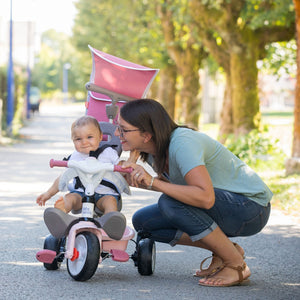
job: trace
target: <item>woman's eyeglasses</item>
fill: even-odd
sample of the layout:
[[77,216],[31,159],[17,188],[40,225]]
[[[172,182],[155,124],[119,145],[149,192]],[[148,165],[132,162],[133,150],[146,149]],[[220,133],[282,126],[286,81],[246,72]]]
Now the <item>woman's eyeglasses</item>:
[[116,129],[119,131],[120,135],[120,137],[124,137],[124,134],[129,132],[140,131],[139,129],[134,129],[128,130],[124,129],[121,127],[119,126],[121,125],[117,125]]

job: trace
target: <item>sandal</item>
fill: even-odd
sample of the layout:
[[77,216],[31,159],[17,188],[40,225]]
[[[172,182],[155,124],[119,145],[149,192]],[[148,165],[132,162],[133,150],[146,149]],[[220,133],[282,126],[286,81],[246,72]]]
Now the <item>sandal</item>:
[[[251,274],[249,269],[249,274],[244,277],[243,275],[243,271],[245,271],[247,266],[245,262],[241,265],[236,267],[228,265],[223,264],[219,271],[224,270],[222,269],[228,268],[232,269],[238,272],[239,279],[235,281],[229,283],[223,284],[206,283],[206,280],[212,277],[212,276],[206,278],[205,281],[199,281],[199,285],[211,287],[228,287],[232,286],[239,285],[242,283],[248,282],[248,278],[249,278]],[[221,280],[223,279],[221,278],[220,278]]]
[[[219,271],[223,264],[223,262],[221,258],[214,254],[213,254],[210,256],[205,258],[200,264],[200,270],[197,270],[195,274],[192,276],[197,277],[205,277],[213,275],[217,272]],[[211,258],[216,258],[220,260],[220,265],[216,267],[211,270],[210,269],[212,262],[211,263],[209,267],[205,269],[203,267],[204,263]],[[202,272],[201,273],[201,274],[198,273]]]
[[[213,253],[211,256],[205,258],[200,264],[200,270],[197,270],[195,274],[192,276],[197,277],[203,277],[212,276],[219,271],[223,267],[223,263],[222,259]],[[217,258],[221,261],[220,262],[216,267],[211,270],[210,269],[211,264],[212,266],[212,261],[209,267],[205,269],[203,267],[204,263],[211,258]],[[244,254],[244,250],[236,243],[233,243],[233,244],[238,250],[238,247],[242,249],[243,251],[243,253],[241,253],[243,257],[243,259],[245,258]],[[200,273],[202,274],[199,274]]]

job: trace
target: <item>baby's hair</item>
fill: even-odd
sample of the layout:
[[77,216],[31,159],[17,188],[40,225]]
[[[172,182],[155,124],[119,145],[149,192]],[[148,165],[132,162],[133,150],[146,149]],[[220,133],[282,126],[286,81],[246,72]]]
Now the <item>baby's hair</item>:
[[98,129],[100,134],[102,134],[102,130],[101,129],[98,121],[94,117],[86,115],[87,116],[83,116],[74,121],[71,127],[71,135],[73,136],[74,131],[76,128],[88,125],[93,125]]

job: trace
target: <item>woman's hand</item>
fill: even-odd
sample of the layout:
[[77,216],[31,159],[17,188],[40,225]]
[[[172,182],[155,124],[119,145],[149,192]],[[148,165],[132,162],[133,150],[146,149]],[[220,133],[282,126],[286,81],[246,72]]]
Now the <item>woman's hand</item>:
[[134,187],[145,188],[149,187],[151,185],[152,177],[141,165],[127,161],[122,163],[122,167],[125,168],[129,167],[133,168],[133,171],[129,174],[127,174],[126,179],[129,185]]

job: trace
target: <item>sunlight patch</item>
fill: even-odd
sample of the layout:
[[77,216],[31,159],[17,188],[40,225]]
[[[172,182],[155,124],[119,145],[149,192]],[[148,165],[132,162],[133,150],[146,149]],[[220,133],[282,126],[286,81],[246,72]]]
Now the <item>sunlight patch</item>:
[[283,283],[284,286],[300,286],[300,283]]
[[158,251],[155,252],[159,253],[182,253],[185,251],[181,250],[162,250]]
[[4,264],[12,265],[25,266],[40,266],[41,263],[39,262],[34,262],[36,263],[31,262],[19,261],[15,262],[4,262]]
[[0,220],[3,221],[19,221],[24,220],[24,218],[16,217],[0,217]]

